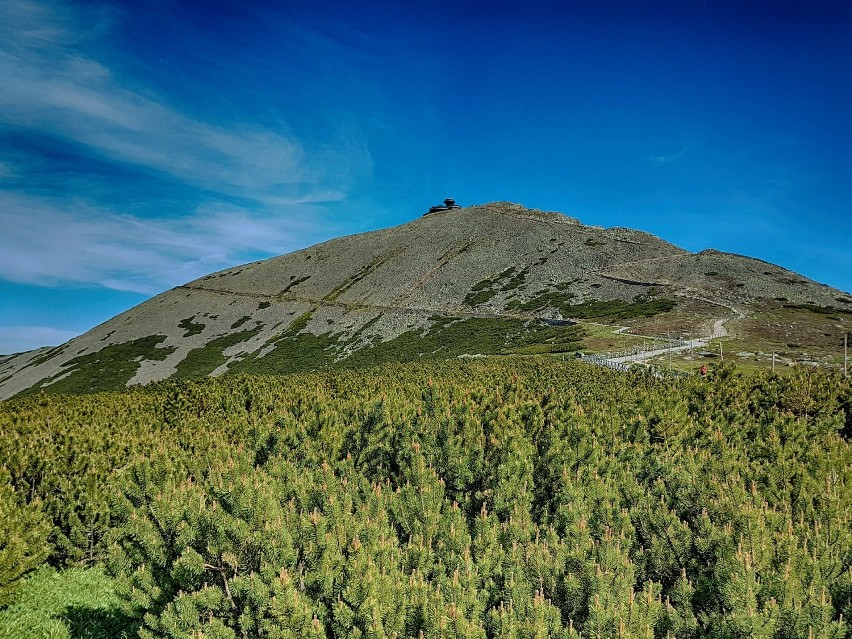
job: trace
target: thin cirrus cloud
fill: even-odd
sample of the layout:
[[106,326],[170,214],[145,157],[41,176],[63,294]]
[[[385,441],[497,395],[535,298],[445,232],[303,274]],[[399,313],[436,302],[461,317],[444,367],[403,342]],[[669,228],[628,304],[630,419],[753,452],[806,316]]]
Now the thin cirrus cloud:
[[23,0],[7,0],[1,9],[0,74],[5,84],[0,100],[0,116],[4,124],[44,132],[71,140],[111,159],[157,170],[200,187],[255,199],[280,198],[280,190],[288,185],[319,185],[320,198],[341,198],[323,182],[336,167],[350,163],[341,151],[308,149],[303,142],[286,134],[284,125],[278,130],[237,122],[224,126],[203,122],[180,112],[161,99],[123,85],[106,64],[84,54],[87,42],[70,33],[80,26],[70,12],[51,11],[52,5]]
[[115,290],[151,294],[257,255],[260,246],[271,252],[294,250],[304,237],[315,231],[314,226],[306,216],[292,217],[284,224],[281,220],[261,218],[233,208],[206,206],[183,218],[156,221],[102,209],[80,202],[63,205],[49,199],[0,193],[0,225],[7,231],[0,236],[0,272],[10,281],[37,285],[68,284],[79,285],[94,284]]
[[60,329],[44,326],[16,326],[0,326],[0,353],[12,353],[30,350],[45,346],[51,346],[61,344],[77,336],[80,332]]
[[273,127],[241,122],[207,122],[184,112],[150,89],[121,79],[109,64],[110,51],[99,42],[116,17],[108,10],[90,5],[86,8],[39,0],[6,0],[0,4],[0,131],[73,145],[83,157],[152,174],[196,190],[198,196],[153,219],[130,213],[132,202],[124,207],[99,202],[84,178],[49,197],[27,185],[28,163],[19,157],[0,157],[0,214],[5,232],[0,238],[0,278],[48,286],[72,282],[98,285],[121,290],[150,293],[241,259],[290,247],[293,228],[310,231],[309,214],[318,212],[315,204],[345,200],[350,174],[358,157],[369,165],[368,153],[359,143],[322,144],[296,138],[284,125]]
[[653,164],[668,164],[675,161],[679,159],[684,155],[691,149],[685,148],[675,153],[671,154],[654,155],[649,157],[648,160]]

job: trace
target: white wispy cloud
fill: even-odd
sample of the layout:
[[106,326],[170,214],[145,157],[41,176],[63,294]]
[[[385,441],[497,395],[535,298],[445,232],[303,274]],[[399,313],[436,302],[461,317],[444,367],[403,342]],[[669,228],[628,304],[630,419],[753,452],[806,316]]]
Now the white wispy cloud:
[[207,205],[180,219],[152,220],[101,208],[86,202],[60,202],[47,198],[0,192],[0,257],[0,272],[6,280],[36,285],[93,284],[117,290],[151,294],[219,269],[266,254],[290,251],[304,246],[306,238],[319,238],[323,229],[313,222],[308,209],[287,218],[263,217],[223,205]]
[[0,354],[9,354],[31,350],[45,346],[53,346],[61,344],[79,335],[80,331],[72,331],[43,326],[0,326]]
[[677,152],[672,154],[653,155],[648,158],[648,161],[654,164],[667,164],[675,161],[679,159],[691,149],[689,148],[684,148]]
[[274,129],[246,122],[210,123],[185,114],[152,91],[131,87],[116,77],[108,62],[89,56],[87,44],[110,23],[110,13],[82,16],[62,4],[29,0],[6,0],[0,6],[0,76],[4,88],[0,95],[0,119],[5,124],[59,136],[91,149],[102,157],[159,171],[195,186],[260,201],[293,202],[294,185],[298,186],[296,201],[340,200],[344,195],[346,167],[352,162],[351,153],[365,153],[358,145],[333,146],[307,143],[289,134],[284,123]]
[[[354,175],[370,167],[369,151],[351,132],[336,140],[303,140],[292,133],[285,122],[260,124],[247,120],[209,121],[186,111],[137,78],[127,78],[111,64],[111,52],[103,38],[122,16],[106,5],[77,5],[55,0],[2,0],[0,12],[0,132],[12,132],[19,138],[57,141],[100,163],[180,185],[190,196],[184,201],[170,199],[167,211],[157,211],[156,219],[140,215],[139,202],[101,203],[96,185],[105,181],[87,173],[87,160],[74,164],[73,177],[63,171],[50,177],[49,161],[27,151],[3,153],[0,168],[0,279],[45,286],[83,284],[148,294],[233,264],[301,247],[318,236],[323,204],[344,201]],[[27,179],[31,171],[39,173],[39,184]]]

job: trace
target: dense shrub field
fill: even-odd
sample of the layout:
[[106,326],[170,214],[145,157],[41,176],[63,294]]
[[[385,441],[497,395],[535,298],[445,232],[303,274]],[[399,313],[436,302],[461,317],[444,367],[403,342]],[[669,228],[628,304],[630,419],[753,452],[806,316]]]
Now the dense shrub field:
[[522,358],[402,365],[275,377],[230,376],[218,380],[167,382],[120,392],[79,396],[39,395],[0,404],[0,605],[21,605],[23,575],[46,562],[56,566],[103,566],[113,578],[124,618],[141,637],[482,637],[852,637],[852,388],[848,380],[808,370],[789,376],[746,376],[722,366],[708,379],[658,380],[640,373],[621,374],[580,364]]

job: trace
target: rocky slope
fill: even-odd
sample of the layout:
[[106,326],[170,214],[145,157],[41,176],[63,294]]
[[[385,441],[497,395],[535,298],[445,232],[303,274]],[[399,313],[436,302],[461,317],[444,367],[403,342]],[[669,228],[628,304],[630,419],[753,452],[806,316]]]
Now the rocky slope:
[[[59,347],[0,358],[0,399],[30,390],[87,391],[181,376],[190,377],[239,370],[273,372],[393,358],[405,349],[406,356],[419,355],[410,343],[426,337],[439,344],[451,334],[458,340],[470,339],[473,352],[482,333],[538,326],[537,319],[660,313],[699,299],[710,309],[771,301],[852,310],[852,296],[760,260],[713,251],[692,254],[647,233],[623,228],[590,227],[562,214],[532,210],[516,204],[495,203],[430,214],[398,227],[339,238],[282,256],[221,271],[160,294]],[[467,321],[470,338],[460,329]],[[456,344],[450,355],[466,349]]]

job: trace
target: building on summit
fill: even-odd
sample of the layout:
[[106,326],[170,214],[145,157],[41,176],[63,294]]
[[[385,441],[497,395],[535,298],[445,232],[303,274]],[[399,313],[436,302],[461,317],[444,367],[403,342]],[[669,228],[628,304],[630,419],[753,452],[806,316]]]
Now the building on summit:
[[432,206],[423,216],[436,212],[463,208],[457,204],[453,198],[447,198],[443,200],[443,204]]

